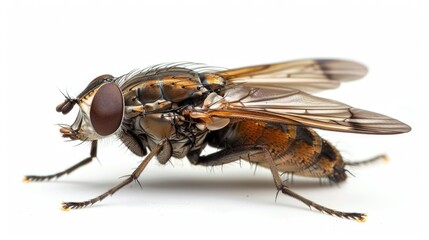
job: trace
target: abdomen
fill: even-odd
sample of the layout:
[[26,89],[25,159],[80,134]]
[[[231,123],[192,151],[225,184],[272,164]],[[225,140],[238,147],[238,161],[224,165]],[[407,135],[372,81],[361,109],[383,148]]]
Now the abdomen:
[[[346,178],[343,159],[337,149],[328,142],[322,138],[313,130],[309,128],[299,126],[276,124],[254,121],[245,120],[233,124],[221,130],[210,133],[209,142],[212,146],[221,148],[236,147],[247,145],[253,145],[264,146],[271,156],[280,172],[286,172],[308,177],[327,177],[333,181],[337,182],[344,181]],[[265,153],[256,153],[258,154],[240,156],[241,158],[264,167],[270,167]]]

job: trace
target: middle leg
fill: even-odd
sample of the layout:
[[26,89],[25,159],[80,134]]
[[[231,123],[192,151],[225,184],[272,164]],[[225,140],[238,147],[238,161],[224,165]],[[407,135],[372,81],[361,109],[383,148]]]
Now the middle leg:
[[112,195],[123,187],[127,185],[133,181],[137,181],[138,178],[152,158],[159,154],[165,144],[166,140],[164,139],[159,142],[151,151],[140,164],[131,175],[130,175],[124,180],[115,186],[104,193],[99,195],[96,197],[86,201],[78,202],[63,202],[62,209],[65,210],[83,208],[93,204],[101,201],[107,197],[107,196]]

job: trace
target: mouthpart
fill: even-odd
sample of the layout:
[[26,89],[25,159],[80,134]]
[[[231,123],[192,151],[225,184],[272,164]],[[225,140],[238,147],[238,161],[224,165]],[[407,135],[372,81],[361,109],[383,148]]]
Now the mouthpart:
[[70,127],[62,126],[60,129],[60,133],[62,133],[62,137],[64,138],[68,138],[72,140],[82,140],[83,137],[82,134],[77,131],[74,130]]

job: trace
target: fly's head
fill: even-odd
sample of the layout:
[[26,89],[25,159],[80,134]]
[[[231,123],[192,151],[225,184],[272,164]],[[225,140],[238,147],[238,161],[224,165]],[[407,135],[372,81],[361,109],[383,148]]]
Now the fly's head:
[[96,140],[114,134],[120,129],[124,116],[124,98],[120,87],[113,81],[114,77],[110,75],[103,75],[92,80],[86,88],[74,99],[67,97],[65,101],[57,106],[56,111],[65,114],[69,113],[77,103],[79,107],[79,112],[77,117],[72,125],[61,125],[60,131],[64,138],[69,138],[72,140],[80,140],[84,141],[89,140]]

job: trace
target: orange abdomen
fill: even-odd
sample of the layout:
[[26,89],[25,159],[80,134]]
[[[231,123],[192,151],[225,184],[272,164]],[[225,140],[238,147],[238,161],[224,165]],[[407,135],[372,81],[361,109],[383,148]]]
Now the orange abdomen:
[[[221,148],[251,145],[264,146],[271,156],[280,172],[286,172],[309,177],[327,177],[336,182],[345,180],[346,176],[344,172],[344,163],[340,154],[331,144],[322,138],[312,129],[300,126],[277,124],[255,121],[244,120],[236,123],[234,123],[212,135],[211,144]],[[241,158],[265,167],[269,167],[269,163],[264,152],[250,155],[243,155]]]

